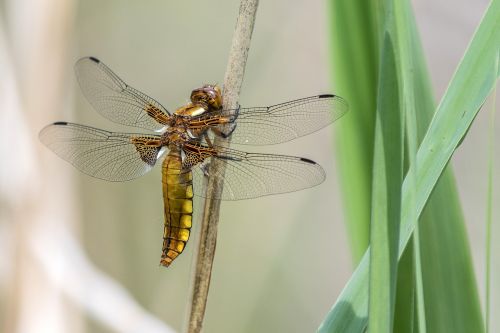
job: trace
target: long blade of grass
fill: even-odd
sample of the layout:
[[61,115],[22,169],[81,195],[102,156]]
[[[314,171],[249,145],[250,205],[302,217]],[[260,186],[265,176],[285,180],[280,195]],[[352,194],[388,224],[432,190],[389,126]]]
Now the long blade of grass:
[[415,298],[417,325],[419,333],[425,333],[427,324],[426,325],[425,312],[425,303],[423,279],[422,274],[422,262],[421,258],[419,229],[418,224],[415,228],[413,235],[414,261],[414,267]]
[[414,326],[416,326],[415,317],[415,268],[413,264],[414,248],[413,246],[407,246],[398,263],[396,302],[396,308],[394,314],[393,332],[406,332],[411,333],[415,331]]
[[[492,99],[492,103],[490,116],[489,143],[488,181],[487,194],[486,221],[486,240],[485,244],[486,250],[486,256],[485,289],[485,323],[486,333],[489,333],[490,329],[490,286],[491,264],[491,236],[493,212],[493,186],[494,182],[493,175],[494,168],[495,134],[496,93],[497,82],[495,82],[494,91]],[[496,71],[499,72],[499,62],[500,54],[499,52],[495,65]]]
[[[381,57],[381,65],[379,75],[379,87],[375,136],[372,206],[371,233],[370,242],[371,246],[370,265],[369,325],[371,333],[380,332],[391,332],[392,328],[395,298],[398,256],[397,252],[401,211],[400,210],[401,187],[403,178],[403,134],[398,91],[399,86],[394,48],[390,33],[386,32],[384,38]],[[388,15],[392,15],[390,11]]]
[[[386,223],[388,227],[385,231],[386,237],[372,237],[371,242],[369,313],[369,328],[371,332],[376,331],[386,332],[395,331],[401,331],[410,332],[414,326],[413,318],[415,298],[414,294],[415,290],[414,279],[396,279],[399,269],[404,273],[417,274],[419,270],[413,270],[413,260],[404,260],[398,265],[398,257],[393,247],[398,245],[399,220],[400,216],[390,216]],[[403,123],[405,124],[407,144],[407,154],[409,164],[415,164],[417,145],[417,122],[415,114],[416,89],[415,88],[412,33],[407,23],[411,18],[411,12],[405,7],[406,1],[398,1],[388,0],[384,2],[385,15],[380,15],[384,20],[386,36],[391,36],[394,43],[394,56],[397,61],[392,68],[394,77],[399,78],[397,84],[389,89],[379,86],[379,101],[393,95],[393,91],[400,91],[397,107],[392,113],[393,121],[400,122],[399,128],[393,127],[392,131],[400,134],[399,140],[391,140],[392,144],[397,143],[399,148],[394,155],[388,158],[387,174],[391,175],[392,182],[397,188],[395,202],[390,203],[393,212],[400,214],[400,199],[403,170]],[[375,168],[374,173],[374,184],[372,212],[376,212],[380,210],[381,203],[375,198],[378,175]],[[382,264],[373,259],[376,247],[385,247],[392,251],[385,251],[388,255],[380,260]],[[407,176],[412,185],[410,187],[411,201],[415,207],[415,193],[416,175],[412,173]],[[398,307],[397,315],[404,317],[395,319],[394,306],[396,290],[406,297],[397,297]],[[386,73],[383,66],[387,57],[382,50],[380,75],[381,79]],[[375,226],[377,221],[372,220],[372,236],[380,227]],[[375,138],[375,161],[377,161],[377,151],[380,144]],[[384,279],[377,279],[381,270],[385,274]],[[372,282],[376,279],[380,282],[377,286]],[[416,220],[415,213],[410,219]],[[392,297],[379,297],[384,294]],[[376,139],[378,133],[376,128]]]
[[[409,1],[393,0],[391,2],[396,14],[393,34],[396,35],[398,57],[400,61],[399,72],[401,78],[402,102],[406,133],[406,168],[410,165],[416,166],[416,157],[418,145],[417,139],[418,123],[416,115],[418,100],[429,100],[432,106],[428,109],[433,108],[433,99],[431,95],[419,90],[418,82],[428,82],[423,75],[426,71],[425,66],[421,66],[421,70],[415,71],[423,57],[414,51],[420,48],[418,35],[415,26],[410,24],[413,19]],[[412,260],[401,261],[397,270],[412,272],[414,276],[408,280],[398,280],[398,292],[409,292],[413,295],[405,300],[400,298],[400,303],[406,302],[397,314],[409,318],[407,322],[400,320],[394,323],[394,331],[398,332],[402,327],[396,327],[396,324],[405,326],[406,331],[412,331],[416,328],[421,333],[426,331],[423,299],[423,288],[420,255],[420,239],[417,225],[412,241],[405,252],[409,255],[413,254]],[[406,176],[409,183],[409,201],[411,206],[409,219],[411,223],[417,223],[416,207],[416,186],[417,180],[414,167]]]
[[[416,202],[417,214],[421,213],[431,193],[454,151],[461,141],[491,90],[498,74],[494,67],[500,42],[500,1],[493,1],[488,9],[468,48],[466,53],[453,77],[422,142],[417,153],[417,165],[416,172],[418,181]],[[400,250],[404,249],[414,227],[413,223],[407,223],[407,218],[411,213],[408,206],[409,202],[408,184],[406,179],[403,186],[403,223],[401,231],[401,237]],[[415,166],[410,166],[410,171]]]
[[[465,135],[486,97],[490,92],[499,73],[493,69],[500,43],[500,1],[494,1],[489,6],[440,104],[417,153],[417,168],[410,166],[410,172],[416,172],[418,182],[416,186],[416,209],[417,217],[421,214],[429,197],[445,168],[455,149]],[[367,319],[368,275],[368,262],[369,250],[364,257],[334,306],[318,330],[322,332],[360,332],[365,328]],[[416,225],[408,218],[413,214],[409,210],[414,208],[410,201],[408,184],[406,178],[403,187],[402,216],[402,226],[400,233],[399,256],[403,251]]]
[[377,25],[374,15],[377,11],[375,1],[368,2],[364,0],[336,1],[328,1],[332,16],[330,22],[332,23],[331,30],[333,61],[333,75],[336,84],[335,91],[349,101],[350,111],[342,120],[342,126],[337,126],[335,134],[337,162],[339,169],[346,224],[350,239],[352,257],[355,263],[359,262],[368,245],[371,198],[371,194],[373,151],[373,141],[376,103],[378,59],[379,55]]
[[[426,331],[433,332],[451,331],[456,332],[478,332],[482,330],[481,315],[477,289],[463,217],[451,167],[447,167],[441,176],[432,193],[419,219],[419,224],[421,271],[424,296],[419,299],[425,299],[425,315]],[[419,142],[424,138],[435,107],[424,59],[421,46],[415,43],[411,49],[413,53],[415,79],[416,97],[417,134]],[[403,22],[407,27],[411,27],[416,35],[415,22],[413,18]]]

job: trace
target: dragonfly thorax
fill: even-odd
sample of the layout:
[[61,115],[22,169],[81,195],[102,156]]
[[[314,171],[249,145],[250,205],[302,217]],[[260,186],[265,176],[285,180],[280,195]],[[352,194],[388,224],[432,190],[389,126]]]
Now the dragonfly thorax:
[[199,116],[203,114],[208,111],[208,106],[204,103],[188,103],[188,104],[177,109],[174,114],[175,116],[185,118],[183,119],[187,120],[190,118]]
[[163,140],[166,145],[174,144],[174,145],[178,146],[182,146],[183,144],[191,139],[186,125],[182,124],[184,125],[178,126],[179,125],[175,126],[168,127],[164,134],[163,135]]

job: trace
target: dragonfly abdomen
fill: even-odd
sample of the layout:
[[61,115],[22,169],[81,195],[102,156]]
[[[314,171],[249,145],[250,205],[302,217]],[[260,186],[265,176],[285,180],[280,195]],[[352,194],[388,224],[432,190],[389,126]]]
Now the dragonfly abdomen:
[[175,147],[170,147],[172,148],[163,162],[162,169],[163,196],[164,198],[164,230],[162,254],[160,264],[164,266],[169,266],[178,255],[182,253],[189,238],[192,225],[193,199],[192,175],[191,170],[182,168],[182,161],[179,149]]

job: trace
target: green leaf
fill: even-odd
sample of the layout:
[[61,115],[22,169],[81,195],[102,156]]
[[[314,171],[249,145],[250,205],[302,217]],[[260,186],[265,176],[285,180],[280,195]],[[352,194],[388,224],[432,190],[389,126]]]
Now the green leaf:
[[[493,218],[493,189],[494,179],[493,175],[494,171],[495,144],[495,128],[496,94],[492,93],[492,104],[490,114],[489,145],[488,177],[487,199],[486,212],[486,223],[485,260],[486,264],[485,275],[485,321],[486,333],[490,333],[490,294],[491,290],[490,286],[491,266],[491,241],[492,233],[491,233]],[[497,71],[499,71],[500,50],[495,65]],[[497,83],[496,81],[493,90],[496,92],[497,87]]]
[[393,332],[413,332],[416,326],[415,315],[415,274],[413,262],[414,248],[411,243],[405,250],[399,261],[397,279],[396,307],[394,315]]
[[[422,91],[418,89],[419,85],[430,87],[427,77],[422,55],[414,52],[421,48],[416,28],[414,24],[412,13],[408,1],[392,0],[390,4],[394,7],[396,14],[393,34],[396,36],[398,57],[400,61],[399,72],[401,82],[403,114],[405,119],[407,156],[406,169],[411,165],[416,165],[416,158],[418,143],[417,132],[419,128],[417,118],[417,101],[422,100],[428,101],[431,106],[425,110],[433,110],[433,99],[428,90]],[[426,333],[425,315],[421,263],[419,230],[417,226],[413,235],[412,242],[407,246],[405,251],[402,255],[402,259],[413,254],[413,260],[401,260],[398,266],[398,271],[405,273],[413,273],[413,277],[406,279],[398,279],[398,292],[403,293],[398,299],[399,306],[397,315],[403,318],[396,318],[393,330],[397,332],[407,332],[418,331],[422,333]],[[416,224],[418,219],[416,212],[416,187],[417,179],[414,169],[409,171],[406,176],[409,186],[409,198],[411,214],[408,218],[410,222]],[[420,128],[426,128],[429,122],[425,122]],[[402,298],[408,294],[412,297]],[[451,187],[449,191],[455,191]]]
[[[422,271],[415,270],[417,286],[421,274],[424,289],[420,299],[417,298],[419,306],[418,317],[420,322],[422,316],[419,302],[425,299],[425,316],[426,327],[420,326],[420,331],[438,332],[451,330],[455,332],[481,332],[481,317],[477,291],[462,214],[457,193],[454,179],[449,166],[442,175],[429,199],[425,208],[419,219],[420,239],[420,253],[415,248],[415,257],[420,254]],[[415,75],[415,104],[417,123],[417,134],[419,143],[423,138],[433,115],[434,105],[431,88],[417,35],[414,18],[408,17],[402,19],[401,26],[413,30],[413,36],[406,39],[414,42],[410,49],[413,60],[412,70]],[[410,199],[411,205],[415,208],[415,199]],[[459,278],[450,279],[451,276]]]
[[336,93],[349,101],[350,112],[343,117],[341,125],[335,128],[337,164],[339,168],[344,210],[346,216],[347,228],[350,237],[351,251],[355,263],[359,262],[368,245],[370,216],[373,149],[377,85],[378,58],[379,54],[376,19],[372,14],[378,11],[374,8],[375,2],[367,2],[363,0],[352,0],[348,1],[329,1],[331,16],[331,30],[333,61],[333,73]]
[[[442,242],[450,244],[457,242],[460,253],[447,253],[442,256],[452,260],[457,255],[457,261],[449,265],[450,271],[440,271],[440,279],[447,282],[437,284],[448,290],[445,294],[449,296],[456,295],[454,299],[447,299],[442,302],[434,297],[435,304],[429,301],[430,290],[426,288],[426,316],[429,323],[433,323],[434,327],[427,327],[428,331],[482,332],[482,322],[478,316],[477,296],[474,278],[468,269],[464,275],[453,275],[457,267],[470,266],[470,260],[458,202],[455,192],[448,190],[454,187],[451,175],[445,168],[459,142],[463,138],[486,97],[490,92],[498,74],[493,68],[500,43],[500,1],[494,1],[488,9],[442,100],[417,152],[416,163],[410,166],[409,174],[415,172],[417,181],[414,201],[411,197],[408,176],[403,184],[402,209],[402,222],[400,233],[399,256],[403,252],[415,226],[415,221],[410,217],[422,214],[422,219],[440,223],[422,223],[422,234],[430,235],[425,229],[438,226],[456,231],[452,233],[444,231],[434,234],[434,244]],[[332,309],[318,330],[322,332],[360,332],[365,328],[367,320],[368,274],[368,262],[369,250],[363,259]],[[437,197],[436,203],[448,202],[447,206],[434,207],[429,211],[429,204],[423,213],[424,208],[433,190],[433,200]],[[423,271],[424,281],[428,281],[427,276],[432,269],[439,271],[439,267],[432,266],[433,260],[423,263]],[[458,301],[453,308],[442,309],[439,305],[448,304]],[[437,314],[433,314],[427,309],[432,307],[439,310]],[[426,247],[422,245],[422,258],[426,257]],[[466,315],[466,319],[455,316],[457,314]],[[454,322],[458,323],[450,327],[444,326]],[[458,240],[449,238],[458,235]],[[465,304],[464,299],[472,296]],[[424,91],[429,87],[419,87]],[[434,251],[429,257],[436,256]],[[440,184],[436,186],[441,176]]]
[[[398,91],[399,87],[394,48],[389,28],[385,34],[382,48],[376,125],[375,132],[375,147],[374,154],[371,234],[369,317],[370,332],[388,332],[392,330],[396,285],[397,265],[398,259],[397,252],[401,211],[400,210],[401,187],[403,178],[403,130]],[[389,27],[393,23],[388,23]]]

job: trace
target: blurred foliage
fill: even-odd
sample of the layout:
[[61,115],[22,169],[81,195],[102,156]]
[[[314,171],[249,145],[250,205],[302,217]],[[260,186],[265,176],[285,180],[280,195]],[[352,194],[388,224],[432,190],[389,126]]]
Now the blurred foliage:
[[[493,2],[481,23],[427,130],[434,109],[432,96],[417,32],[409,2],[394,2],[395,26],[388,25],[387,31],[395,37],[396,57],[399,71],[402,112],[408,120],[407,131],[413,129],[422,143],[414,159],[410,156],[409,170],[402,188],[402,218],[399,230],[399,248],[398,257],[402,255],[416,223],[415,218],[422,213],[421,226],[422,271],[414,272],[423,278],[426,324],[428,331],[480,332],[483,327],[477,291],[461,209],[450,169],[445,170],[449,159],[467,131],[492,87],[498,75],[492,69],[498,55],[498,45],[500,41],[500,32],[497,28],[500,12],[500,2]],[[368,309],[368,281],[370,272],[368,258],[391,269],[384,256],[371,257],[374,253],[368,250],[356,271],[320,328],[321,332],[362,332],[367,324],[368,311],[375,313],[375,309]],[[342,44],[337,50],[337,55],[345,61],[344,65],[351,66],[349,48]],[[370,299],[370,306],[395,301],[384,294],[369,293],[371,297],[386,297],[379,299]],[[403,314],[410,322],[397,321],[398,327],[413,327],[413,314]],[[348,13],[333,11],[332,17],[343,16]],[[386,321],[386,330],[391,328],[392,323]],[[385,94],[394,95],[393,90],[386,90]],[[408,292],[412,285],[399,290]],[[419,110],[413,118],[411,110]],[[384,255],[392,256],[389,248]],[[408,143],[414,138],[408,133]],[[367,11],[366,7],[359,6],[359,10]],[[392,283],[392,289],[395,279],[389,279]],[[407,265],[413,262],[404,260]],[[376,321],[383,318],[370,318]],[[370,139],[366,144],[373,144]],[[411,305],[407,309],[412,312]]]

